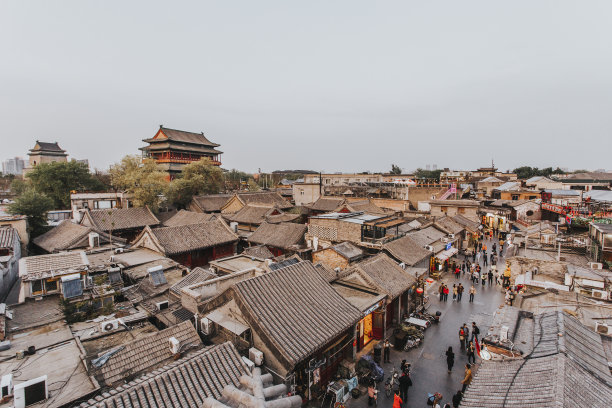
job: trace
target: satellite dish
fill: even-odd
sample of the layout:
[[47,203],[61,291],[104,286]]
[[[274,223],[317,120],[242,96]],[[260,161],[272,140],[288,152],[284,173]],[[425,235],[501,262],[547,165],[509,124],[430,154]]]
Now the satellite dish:
[[484,360],[490,360],[492,356],[491,355],[489,351],[485,349],[482,349],[480,353],[480,357]]

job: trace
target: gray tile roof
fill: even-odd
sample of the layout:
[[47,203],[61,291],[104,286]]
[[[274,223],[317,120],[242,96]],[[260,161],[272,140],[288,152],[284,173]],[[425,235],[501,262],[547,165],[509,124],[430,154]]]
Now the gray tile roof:
[[267,344],[271,344],[278,352],[280,360],[285,360],[290,369],[321,348],[352,326],[362,317],[360,311],[343,299],[321,275],[310,262],[303,261],[257,277],[238,282],[234,287],[237,302],[249,321],[252,329],[260,335]]
[[433,227],[428,227],[417,231],[411,232],[406,235],[407,236],[418,244],[424,247],[427,245],[431,245],[436,242],[440,242],[441,238],[446,237],[447,234]]
[[434,225],[437,228],[448,234],[457,234],[461,233],[464,229],[462,225],[453,220],[453,218],[447,216],[443,216],[435,220]]
[[476,221],[459,214],[456,215],[452,217],[455,222],[461,225],[468,230],[472,232],[476,232],[478,230],[479,222]]
[[198,283],[211,279],[218,277],[216,274],[208,269],[205,269],[200,267],[196,267],[188,274],[182,279],[171,287],[169,291],[179,298],[181,297],[181,289],[187,286]]
[[424,248],[424,245],[420,244],[407,235],[403,237],[387,243],[383,247],[384,250],[400,262],[402,262],[409,266],[415,265],[424,260],[429,258],[433,253]]
[[612,381],[601,337],[565,312],[549,312],[534,316],[532,325],[519,323],[517,331],[528,331],[533,339],[533,350],[523,358],[506,361],[484,361],[478,370],[462,401],[461,407],[509,408],[514,407],[608,407],[612,406]]
[[111,356],[105,364],[100,368],[96,374],[100,377],[105,384],[110,385],[124,379],[154,368],[159,365],[168,362],[173,356],[169,344],[169,338],[174,337],[180,342],[180,346],[186,351],[194,347],[199,347],[202,343],[200,337],[191,323],[187,321],[171,327],[149,335],[141,337],[124,345],[124,348]]
[[34,148],[29,150],[33,152],[44,151],[45,151],[61,153],[65,153],[65,149],[64,151],[59,145],[58,142],[50,143],[52,142],[44,142],[36,141],[36,144]]
[[165,127],[160,127],[160,131],[167,136],[168,140],[185,143],[201,145],[212,147],[217,147],[221,145],[212,142],[208,140],[205,136],[203,132],[198,133],[167,128]]
[[20,261],[19,275],[22,280],[33,280],[40,279],[54,275],[61,275],[63,271],[78,270],[83,270],[87,268],[89,264],[86,254],[82,251],[24,257]]
[[249,256],[255,257],[261,259],[269,259],[274,257],[274,256],[270,250],[264,245],[256,245],[258,246],[254,246],[246,248],[243,253]]
[[363,250],[360,248],[354,245],[349,242],[343,242],[333,246],[333,250],[348,260],[353,261],[363,257]]
[[304,236],[307,230],[307,226],[302,224],[288,223],[271,224],[264,221],[247,239],[248,242],[256,244],[260,244],[278,248],[289,249],[296,245],[300,244],[304,241]]
[[266,204],[270,206],[275,206],[279,208],[284,209],[292,207],[290,203],[279,194],[276,192],[240,192],[242,193],[237,193],[237,197],[246,204],[260,204],[258,205]]
[[267,205],[263,205],[247,204],[235,214],[227,215],[226,217],[229,221],[236,222],[243,224],[250,224],[259,225],[265,221],[267,217],[273,214],[281,214],[282,212],[275,208]]
[[232,196],[233,195],[227,194],[219,194],[215,195],[206,195],[194,196],[191,203],[190,207],[192,210],[197,209],[203,212],[220,212],[222,207],[225,205]]
[[107,232],[112,230],[114,231],[132,229],[158,225],[160,222],[147,207],[134,207],[130,208],[119,208],[99,210],[90,210],[85,214],[81,224],[87,225],[89,223],[101,230]]
[[[221,219],[217,219],[203,223],[170,227],[155,228],[150,230],[161,246],[166,255],[174,255],[190,251],[194,251],[231,243],[236,242],[238,238]],[[148,232],[146,229],[143,234]]]
[[373,285],[378,291],[378,293],[385,293],[392,299],[401,294],[416,282],[416,278],[402,269],[399,265],[385,254],[381,253],[373,257],[360,262],[349,268],[340,275],[344,278],[354,273],[359,274]]
[[0,230],[0,248],[14,248],[16,238],[18,241],[19,237],[17,232],[14,228],[10,227],[2,227]]
[[309,206],[310,209],[316,211],[330,212],[335,210],[347,201],[343,198],[336,198],[320,197],[316,202]]
[[[89,234],[93,232],[98,233],[100,244],[108,243],[110,239],[109,235],[95,228],[73,223],[69,220],[65,220],[55,227],[34,239],[33,243],[39,247],[50,253],[80,248],[85,248],[89,246]],[[125,244],[126,240],[116,237],[112,238],[113,243],[120,243]]]
[[167,220],[163,222],[163,225],[168,227],[185,225],[203,223],[209,221],[215,217],[215,215],[184,210],[177,211],[177,213]]

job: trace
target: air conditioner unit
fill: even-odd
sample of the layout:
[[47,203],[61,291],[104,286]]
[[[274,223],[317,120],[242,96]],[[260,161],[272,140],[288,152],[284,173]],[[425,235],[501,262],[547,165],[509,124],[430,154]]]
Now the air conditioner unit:
[[448,233],[448,238],[451,240],[455,238],[455,234],[451,234],[453,233],[449,234]]
[[89,247],[92,248],[99,247],[100,245],[100,238],[98,233],[92,232],[88,234],[89,243]]
[[255,366],[260,366],[263,364],[264,358],[263,352],[253,347],[249,349],[249,359],[254,362]]
[[93,278],[91,277],[86,277],[85,286],[88,287],[92,287],[93,285]]
[[235,233],[237,233],[238,227],[238,223],[236,222],[231,222],[230,225],[230,229]]
[[0,384],[0,399],[1,399],[8,396],[13,394],[13,377],[11,373],[2,376]]
[[180,341],[174,337],[170,337],[169,340],[170,352],[171,350],[172,354],[179,354],[180,352]]
[[399,264],[400,268],[401,268],[405,270],[406,268],[406,264],[402,262],[402,263]]
[[169,301],[166,300],[166,301],[157,302],[156,304],[156,308],[161,311],[162,310],[168,309],[169,305]]
[[610,325],[601,323],[600,322],[596,322],[596,326],[595,328],[597,333],[603,334],[607,335],[612,334],[612,331]]
[[603,264],[598,262],[589,262],[589,267],[592,269],[603,269]]
[[120,319],[116,319],[107,321],[101,323],[100,326],[102,332],[107,332],[118,329],[120,324],[122,323]]
[[425,249],[431,252],[435,251],[434,250],[433,246],[429,245],[427,245],[426,244]]
[[242,360],[245,364],[250,372],[252,373],[254,368],[255,368],[255,364],[251,360],[244,356],[242,356]]
[[124,252],[124,248],[116,248],[114,252],[116,253],[114,254],[122,253]]
[[591,295],[596,298],[601,299],[607,299],[607,292],[602,290],[592,289]]
[[449,241],[449,238],[447,237],[442,237],[441,240],[441,242],[446,243],[450,242]]
[[507,326],[501,326],[500,331],[500,340],[507,340],[508,338],[509,327]]
[[48,398],[47,375],[46,375],[15,385],[14,390],[14,408],[24,408],[27,406],[32,405],[45,400]]
[[214,327],[213,325],[214,323],[209,319],[205,317],[204,317],[200,319],[200,331],[205,335],[211,335],[213,331]]

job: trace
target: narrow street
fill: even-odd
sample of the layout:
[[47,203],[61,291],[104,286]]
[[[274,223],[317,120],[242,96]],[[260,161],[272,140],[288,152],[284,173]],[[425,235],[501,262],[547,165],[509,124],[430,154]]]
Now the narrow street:
[[[428,312],[434,313],[438,310],[442,312],[440,324],[435,324],[426,330],[424,344],[407,352],[391,349],[391,363],[383,364],[386,380],[394,367],[398,370],[403,359],[412,364],[411,375],[413,386],[409,388],[407,404],[403,404],[403,408],[426,407],[428,393],[440,392],[443,396],[442,404],[451,401],[452,397],[461,387],[467,355],[460,350],[458,333],[460,325],[467,323],[471,331],[471,322],[475,320],[481,331],[481,335],[485,334],[493,314],[504,301],[504,295],[500,285],[490,287],[488,283],[484,287],[479,283],[476,287],[477,292],[473,303],[469,302],[469,290],[471,283],[468,274],[463,274],[459,280],[449,273],[444,274],[442,279],[451,289],[447,302],[440,302],[438,294],[439,283],[434,284],[429,290]],[[388,399],[384,392],[384,382],[378,384],[379,391],[378,406],[391,407],[393,402],[393,394]],[[461,302],[452,301],[452,285],[460,281],[466,289]],[[363,395],[357,399],[350,398],[347,402],[348,408],[366,408],[368,400],[367,395]],[[448,374],[445,353],[450,345],[455,353],[455,361],[452,373]],[[500,256],[497,265],[501,274],[505,264],[505,259]],[[490,252],[493,241],[485,240]],[[483,270],[488,271],[490,267],[484,267],[481,260]],[[476,356],[476,364],[480,364],[480,359]],[[460,256],[458,261],[462,261],[464,257]]]

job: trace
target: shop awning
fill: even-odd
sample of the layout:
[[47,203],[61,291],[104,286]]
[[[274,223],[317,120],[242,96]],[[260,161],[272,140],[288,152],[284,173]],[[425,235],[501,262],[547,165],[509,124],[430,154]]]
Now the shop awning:
[[240,335],[250,328],[249,327],[228,316],[224,314],[219,310],[215,310],[207,315],[205,317],[226,329],[237,335]]
[[442,252],[437,255],[436,256],[437,259],[442,262],[446,260],[457,253],[458,251],[458,249],[454,247],[451,247],[450,249],[442,251]]

